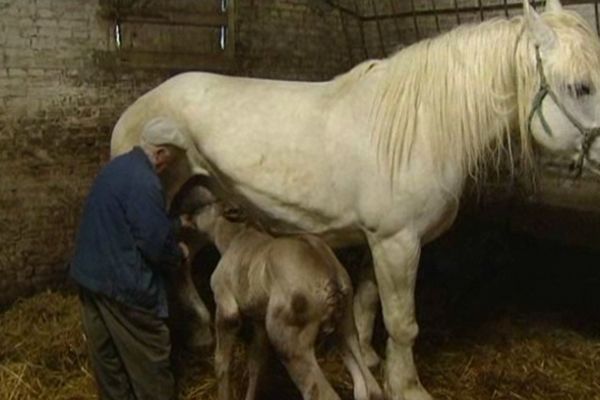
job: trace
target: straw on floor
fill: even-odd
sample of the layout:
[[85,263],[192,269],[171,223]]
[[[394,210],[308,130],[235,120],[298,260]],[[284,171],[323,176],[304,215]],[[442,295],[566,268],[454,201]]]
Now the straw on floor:
[[[505,316],[459,327],[426,321],[416,349],[417,362],[423,382],[437,399],[476,400],[502,399],[529,400],[589,400],[600,399],[600,341],[582,332],[552,323],[551,319],[532,320],[531,316]],[[72,293],[47,292],[18,302],[0,315],[0,399],[10,400],[33,399],[61,400],[95,398],[94,380],[87,364],[84,338],[81,332],[77,299]],[[182,399],[216,399],[216,382],[212,370],[212,356],[198,354],[176,345],[175,363]],[[352,399],[351,381],[331,346],[320,346],[321,362],[335,387],[344,399]],[[284,399],[300,398],[280,366],[274,369],[263,398]],[[238,348],[234,368],[236,389],[241,398],[245,378],[243,349]]]

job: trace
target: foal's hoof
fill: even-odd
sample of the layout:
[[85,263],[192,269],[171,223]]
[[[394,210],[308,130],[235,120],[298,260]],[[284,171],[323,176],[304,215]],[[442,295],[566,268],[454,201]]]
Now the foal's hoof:
[[370,348],[363,348],[362,353],[363,351],[363,355],[366,365],[371,369],[377,367],[381,361],[379,355],[375,352],[373,348],[369,347]]
[[404,392],[404,400],[434,400],[432,396],[422,387],[418,387],[420,388],[410,389]]
[[384,398],[387,400],[434,400],[432,396],[425,389],[420,383],[411,387],[407,388],[396,387],[396,390],[391,390],[389,381],[384,383]]
[[188,342],[188,347],[194,350],[203,351],[211,351],[214,345],[214,341],[212,333],[208,330],[206,331],[196,331],[190,338]]

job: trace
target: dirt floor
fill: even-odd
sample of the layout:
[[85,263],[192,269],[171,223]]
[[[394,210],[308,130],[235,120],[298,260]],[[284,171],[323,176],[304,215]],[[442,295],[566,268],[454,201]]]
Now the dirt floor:
[[[443,240],[425,249],[418,286],[418,315],[421,331],[416,347],[416,360],[423,383],[437,399],[472,400],[511,399],[546,400],[600,400],[600,273],[597,254],[583,249],[566,248],[550,243],[540,243],[524,237],[506,237],[503,232],[478,233],[462,236],[459,243],[454,239]],[[84,340],[80,326],[76,296],[69,292],[47,292],[18,302],[0,314],[0,399],[94,399],[94,384],[86,359]],[[198,354],[182,347],[186,319],[174,324],[174,358],[182,399],[215,399],[216,389],[210,354]],[[352,398],[350,381],[333,349],[325,343],[318,348],[324,368],[344,400]],[[294,399],[299,397],[282,368],[275,363],[262,397],[272,399]],[[235,371],[238,394],[242,393],[244,385],[244,353],[242,347],[237,351]],[[379,320],[376,336],[378,351],[383,352],[385,337]]]

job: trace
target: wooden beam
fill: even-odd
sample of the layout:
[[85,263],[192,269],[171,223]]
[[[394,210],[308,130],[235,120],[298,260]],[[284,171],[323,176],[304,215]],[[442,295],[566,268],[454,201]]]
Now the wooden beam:
[[226,37],[226,43],[225,52],[228,57],[232,58],[235,56],[236,36],[237,32],[237,28],[235,23],[237,10],[236,4],[236,0],[227,0],[227,19],[226,30],[227,28]]
[[[482,13],[486,11],[500,11],[508,9],[515,9],[522,8],[522,4],[518,3],[510,4],[504,4],[494,4],[478,6],[458,7],[458,11],[455,7],[439,8],[436,10],[413,10],[405,12],[391,13],[377,15],[361,16],[359,20],[363,21],[382,20],[394,18],[403,18],[425,16],[455,14],[458,12],[456,11],[467,13]],[[561,3],[564,6],[573,5],[588,4],[593,5],[595,0],[562,0]],[[545,3],[544,1],[540,0],[533,1],[538,7],[542,7]]]

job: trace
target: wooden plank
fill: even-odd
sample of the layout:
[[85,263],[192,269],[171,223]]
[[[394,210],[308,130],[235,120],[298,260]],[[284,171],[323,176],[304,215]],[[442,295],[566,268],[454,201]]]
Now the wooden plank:
[[214,27],[228,26],[230,23],[230,17],[226,14],[189,14],[170,12],[160,12],[162,13],[144,14],[138,14],[124,15],[120,17],[120,22],[141,23],[171,25],[183,26]]
[[225,52],[218,54],[175,53],[142,51],[122,50],[113,52],[97,52],[95,56],[97,63],[102,67],[108,69],[139,69],[162,70],[185,71],[200,71],[231,72],[235,70],[235,61],[232,57],[228,57]]

